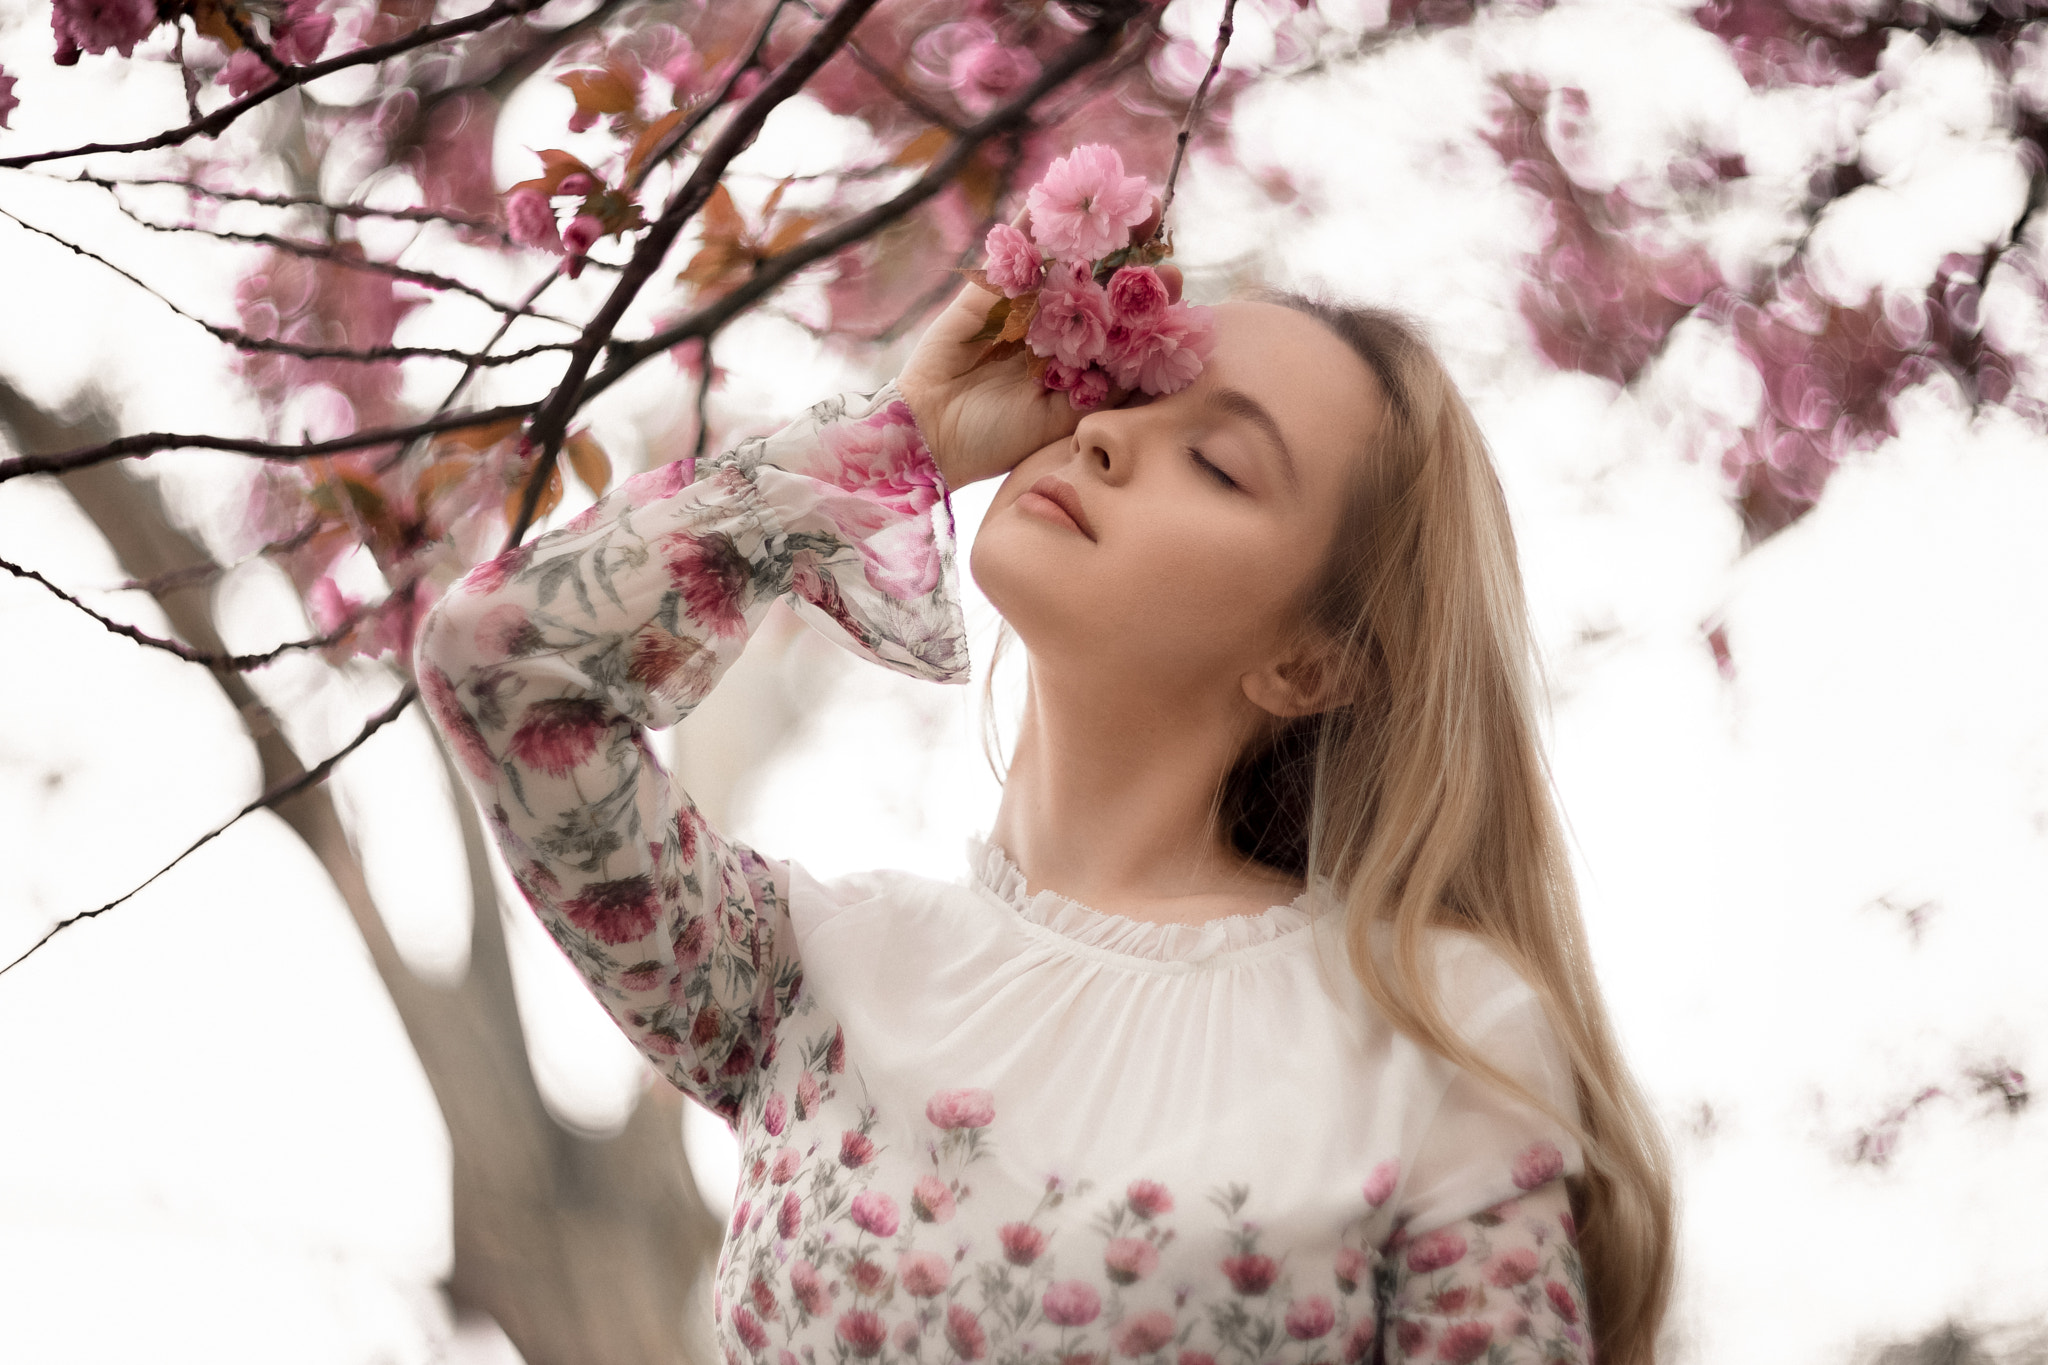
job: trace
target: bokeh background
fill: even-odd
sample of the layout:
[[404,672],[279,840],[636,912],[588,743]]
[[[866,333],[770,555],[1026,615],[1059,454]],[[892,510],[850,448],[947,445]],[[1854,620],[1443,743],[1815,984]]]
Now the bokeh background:
[[[2048,105],[2048,46],[2028,7],[1630,3],[1427,9],[1324,3],[1306,41],[1293,3],[1239,7],[1226,105],[1182,175],[1173,240],[1197,301],[1257,280],[1402,305],[1426,320],[1481,416],[1509,495],[1551,689],[1551,752],[1581,876],[1591,945],[1628,1053],[1669,1129],[1681,1170],[1682,1266],[1667,1355],[1673,1365],[2048,1361],[2048,1113],[2030,1099],[2048,1030],[2048,439],[2043,438],[2039,117]],[[254,814],[114,911],[68,930],[0,981],[0,1358],[30,1362],[514,1362],[520,1354],[497,1324],[452,1298],[451,1138],[434,1090],[332,877],[283,818]],[[60,918],[132,888],[262,787],[247,725],[207,671],[112,635],[32,582],[0,582],[0,956],[11,958]],[[665,737],[679,775],[727,832],[822,875],[887,864],[954,878],[1000,795],[981,745],[994,614],[967,581],[977,687],[936,689],[861,664],[779,612],[707,705]],[[60,244],[0,218],[0,376],[12,396],[1,455],[25,449],[22,406],[123,431],[278,431],[259,386],[189,322]],[[432,737],[414,709],[340,764],[330,788],[371,897],[406,965],[424,981],[459,981],[471,954],[472,870]],[[650,1076],[502,881],[521,1042],[546,1109],[565,1129],[602,1140],[644,1103]],[[715,440],[771,428],[811,400],[886,380],[915,332],[856,347],[818,336],[834,276],[797,284],[720,335],[707,413]],[[0,156],[177,122],[177,69],[102,56],[51,66],[48,4],[0,3],[0,68],[20,78]],[[241,269],[219,242],[146,232],[57,165],[0,173],[0,209],[108,253],[209,316],[234,316]],[[158,636],[175,630],[62,483],[41,475],[0,482],[0,554]],[[305,654],[249,677],[301,754],[331,752],[396,690],[390,659]],[[805,95],[776,112],[732,180],[750,210],[779,176],[820,174],[888,149],[870,126]],[[689,453],[697,377],[657,361],[592,418],[622,471]],[[194,540],[230,558],[248,524],[248,462],[186,450],[139,470]],[[227,644],[247,650],[318,629],[301,583],[254,557],[213,589]],[[534,148],[563,145],[570,92],[537,78],[507,91],[483,153],[498,190],[535,173]],[[722,1123],[683,1106],[690,1179],[714,1217],[729,1207],[737,1167]],[[1185,50],[1207,53],[1221,0],[1173,0],[1160,20]],[[994,678],[993,717],[1006,735],[1021,681],[1014,651]],[[1140,110],[1110,135],[1169,143],[1175,117]],[[466,275],[508,295],[532,275],[478,255]],[[379,571],[358,556],[331,572],[343,593],[373,595]],[[993,489],[955,495],[964,547]],[[366,223],[368,248],[446,257]],[[548,525],[590,501],[574,484]]]

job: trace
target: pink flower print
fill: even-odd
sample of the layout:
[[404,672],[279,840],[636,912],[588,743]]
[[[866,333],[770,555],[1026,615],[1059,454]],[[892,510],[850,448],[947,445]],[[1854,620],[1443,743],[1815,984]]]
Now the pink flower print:
[[807,1118],[816,1112],[820,1099],[820,1089],[815,1079],[808,1071],[799,1077],[796,1089],[796,1112],[799,1119]]
[[999,1239],[1003,1247],[1005,1259],[1012,1264],[1022,1267],[1030,1267],[1044,1250],[1046,1238],[1043,1232],[1027,1223],[1013,1222],[1002,1225],[998,1231]]
[[1345,1365],[1362,1365],[1371,1359],[1376,1345],[1377,1323],[1369,1314],[1355,1323],[1346,1338],[1342,1352],[1342,1357]]
[[659,910],[652,881],[642,874],[631,877],[590,884],[562,906],[569,919],[604,943],[615,945],[642,938],[653,929]]
[[870,1358],[880,1351],[887,1338],[887,1329],[881,1317],[871,1310],[853,1310],[841,1315],[836,1323],[836,1333],[857,1357]]
[[681,1040],[672,1032],[666,1029],[653,1029],[644,1036],[643,1043],[650,1050],[664,1056],[678,1056],[682,1050]]
[[1248,1295],[1263,1294],[1270,1288],[1278,1273],[1278,1266],[1273,1258],[1260,1254],[1244,1254],[1227,1257],[1221,1262],[1222,1270],[1238,1293]]
[[1106,287],[1113,317],[1122,324],[1140,326],[1152,323],[1164,314],[1170,302],[1167,287],[1155,269],[1145,266],[1127,266],[1117,270]]
[[475,723],[459,703],[452,680],[438,667],[430,665],[418,675],[422,696],[437,726],[447,738],[465,767],[478,779],[487,782],[498,776],[498,763]]
[[1101,1304],[1100,1295],[1091,1285],[1079,1280],[1058,1281],[1047,1288],[1041,1299],[1041,1306],[1048,1321],[1060,1327],[1085,1326],[1099,1315]]
[[1350,1246],[1343,1246],[1337,1253],[1334,1264],[1334,1275],[1339,1286],[1345,1294],[1353,1293],[1369,1272],[1368,1259],[1360,1249]]
[[886,1270],[877,1262],[867,1257],[862,1257],[852,1265],[851,1272],[857,1294],[870,1295],[877,1293],[888,1278]]
[[1080,371],[1103,357],[1112,316],[1107,295],[1083,267],[1058,263],[1048,270],[1025,338],[1032,353],[1051,358]]
[[873,1156],[875,1148],[871,1139],[855,1130],[846,1130],[841,1136],[840,1161],[846,1168],[855,1169],[866,1164]]
[[759,1185],[765,1177],[766,1169],[766,1159],[756,1157],[751,1164],[747,1182],[750,1186]]
[[681,595],[692,617],[713,635],[740,636],[747,631],[742,599],[752,579],[752,564],[728,534],[716,533],[699,536],[678,532],[663,536],[657,543],[671,582]]
[[731,1235],[737,1235],[746,1227],[748,1218],[752,1211],[751,1201],[740,1200],[733,1211],[730,1229]]
[[554,211],[547,198],[533,187],[516,190],[505,199],[506,220],[512,240],[519,245],[538,248],[559,254],[564,250]]
[[1569,1210],[1559,1212],[1559,1220],[1561,1228],[1568,1238],[1576,1239],[1577,1231],[1575,1221],[1572,1214]]
[[950,1263],[943,1257],[930,1252],[914,1251],[906,1253],[899,1261],[897,1268],[898,1281],[909,1294],[922,1298],[934,1297],[945,1292],[950,1280]]
[[1441,1316],[1455,1316],[1464,1309],[1473,1291],[1469,1287],[1460,1285],[1442,1290],[1431,1296],[1429,1301],[1433,1312]]
[[833,1037],[827,1048],[826,1067],[828,1074],[840,1074],[845,1068],[845,1049],[843,1033],[843,1027],[836,1027]]
[[675,956],[678,972],[672,983],[672,996],[688,987],[690,974],[708,955],[710,929],[703,919],[693,919],[683,926],[674,943]]
[[1111,1280],[1120,1285],[1130,1285],[1156,1269],[1159,1259],[1158,1250],[1149,1242],[1138,1238],[1120,1237],[1109,1240],[1104,1252],[1105,1272]]
[[1289,1337],[1301,1341],[1316,1340],[1329,1333],[1335,1325],[1335,1310],[1330,1300],[1324,1296],[1314,1295],[1292,1301],[1288,1306],[1283,1321]]
[[460,582],[465,590],[478,595],[489,595],[497,592],[525,568],[532,555],[532,544],[528,542],[505,552],[472,568]]
[[1430,1329],[1423,1323],[1410,1319],[1404,1319],[1396,1326],[1396,1338],[1399,1348],[1404,1355],[1412,1357],[1418,1356],[1427,1345],[1430,1337]]
[[931,1097],[926,1110],[927,1119],[935,1126],[945,1130],[974,1129],[988,1126],[994,1119],[994,1103],[992,1093],[985,1089],[963,1088],[937,1092]]
[[[480,619],[473,636],[476,647],[484,655],[501,659],[528,652],[540,645],[541,639],[524,608],[510,603],[504,603],[488,610]],[[332,581],[322,578],[316,588]]]
[[763,1122],[769,1133],[774,1136],[781,1136],[787,1122],[787,1102],[780,1091],[771,1093],[764,1105]]
[[1162,1349],[1173,1341],[1177,1329],[1172,1315],[1162,1310],[1151,1310],[1124,1321],[1112,1332],[1111,1341],[1116,1352],[1128,1357],[1140,1357],[1152,1354]]
[[1467,1249],[1465,1239],[1454,1230],[1446,1228],[1431,1232],[1415,1239],[1408,1249],[1406,1260],[1410,1271],[1419,1274],[1427,1274],[1455,1264],[1465,1256]]
[[159,20],[155,0],[54,0],[50,18],[57,45],[53,59],[57,65],[75,65],[81,52],[99,54],[114,49],[124,58],[131,56],[134,45],[150,33]]
[[1512,1288],[1527,1282],[1538,1272],[1538,1258],[1534,1250],[1522,1246],[1502,1252],[1485,1265],[1484,1274],[1487,1282],[1499,1288]]
[[743,1074],[754,1065],[756,1055],[752,1044],[743,1038],[732,1046],[718,1072],[721,1078],[729,1078]]
[[899,1351],[914,1355],[919,1344],[920,1334],[918,1325],[915,1320],[906,1319],[898,1323],[893,1335],[893,1342]]
[[1084,144],[1065,157],[1055,160],[1027,196],[1033,238],[1049,253],[1066,261],[1093,261],[1129,243],[1129,229],[1143,222],[1150,210],[1148,186],[1143,177],[1125,176],[1120,155],[1114,148],[1101,144]]
[[1190,1350],[1182,1350],[1176,1360],[1176,1365],[1216,1365],[1215,1359],[1210,1353]]
[[805,1311],[812,1315],[820,1315],[829,1308],[830,1301],[828,1292],[816,1267],[808,1261],[800,1259],[791,1266],[790,1276],[793,1292]]
[[895,1202],[887,1195],[877,1191],[865,1191],[853,1198],[850,1215],[857,1225],[879,1238],[886,1238],[894,1235],[899,1225],[899,1213]]
[[1554,1144],[1546,1140],[1538,1140],[1522,1151],[1514,1160],[1511,1173],[1515,1185],[1525,1191],[1535,1189],[1562,1175],[1564,1164],[1562,1153]]
[[956,1210],[955,1196],[949,1187],[933,1175],[927,1174],[919,1178],[912,1189],[911,1206],[915,1216],[924,1222],[943,1223],[952,1218]]
[[948,1307],[945,1332],[948,1344],[962,1361],[970,1362],[979,1360],[985,1355],[987,1347],[986,1335],[975,1315],[965,1307],[956,1303]]
[[743,1305],[734,1309],[731,1316],[734,1328],[746,1346],[752,1351],[758,1352],[768,1344],[768,1335],[752,1311]]
[[1127,1188],[1126,1197],[1133,1215],[1148,1220],[1158,1217],[1173,1210],[1174,1204],[1171,1194],[1164,1185],[1156,1181],[1141,1179],[1131,1183]]
[[749,1288],[749,1294],[756,1309],[763,1317],[772,1319],[778,1314],[779,1306],[772,1290],[761,1277],[757,1276],[752,1279]]
[[989,41],[970,44],[955,54],[950,65],[949,84],[962,109],[978,119],[1037,76],[1040,66],[1035,56],[1026,48]]
[[553,776],[564,776],[581,765],[595,752],[599,740],[609,728],[609,718],[602,702],[594,698],[571,697],[541,700],[528,707],[508,746],[512,756],[529,767]]
[[1117,346],[1106,345],[1101,363],[1117,386],[1153,394],[1172,394],[1190,385],[1213,350],[1214,333],[1213,309],[1183,303],[1170,306],[1155,322],[1119,334]]
[[800,1155],[795,1148],[784,1146],[777,1151],[769,1169],[769,1180],[775,1184],[786,1184],[797,1176],[800,1166]]
[[986,257],[984,272],[990,284],[1005,296],[1015,297],[1037,288],[1044,276],[1044,264],[1039,251],[1025,234],[1008,224],[1000,223],[990,229],[984,243]]
[[[824,428],[820,435],[825,448],[837,460],[838,470],[832,482],[842,489],[857,492],[892,511],[908,515],[921,514],[939,500],[936,466],[926,447],[907,404],[898,401],[858,423],[841,423]],[[880,523],[868,518],[848,528],[858,534],[873,531]]]
[[703,1049],[720,1035],[723,1016],[716,1003],[707,1003],[693,1018],[690,1035],[692,1045]]
[[1567,1324],[1576,1324],[1580,1317],[1578,1306],[1569,1288],[1557,1280],[1548,1280],[1544,1286],[1544,1291],[1557,1315]]
[[779,1237],[786,1240],[796,1237],[801,1228],[801,1202],[798,1192],[791,1190],[786,1192],[778,1210],[777,1223],[777,1232]]
[[1447,1328],[1438,1344],[1436,1358],[1452,1365],[1468,1365],[1486,1353],[1492,1341],[1493,1327],[1485,1322],[1469,1321],[1454,1324]]
[[1376,1209],[1384,1205],[1393,1193],[1398,1182],[1400,1173],[1400,1160],[1388,1159],[1376,1164],[1363,1186],[1363,1194],[1369,1206]]

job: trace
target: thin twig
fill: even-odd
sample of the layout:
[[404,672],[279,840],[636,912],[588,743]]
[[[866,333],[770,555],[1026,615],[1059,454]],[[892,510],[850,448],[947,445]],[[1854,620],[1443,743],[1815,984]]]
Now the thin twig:
[[1154,233],[1154,240],[1160,240],[1166,232],[1167,213],[1171,206],[1176,192],[1177,181],[1194,126],[1205,101],[1212,82],[1219,72],[1226,51],[1234,32],[1234,13],[1236,0],[1225,0],[1211,60],[1188,108],[1176,137],[1175,153],[1163,189],[1159,222]]
[[416,686],[407,684],[386,708],[368,719],[353,739],[342,748],[302,774],[272,787],[237,811],[233,816],[205,833],[141,883],[110,902],[90,910],[78,912],[55,923],[39,939],[0,970],[0,976],[14,969],[53,939],[60,932],[80,922],[104,914],[137,895],[200,848],[226,832],[246,816],[258,810],[271,808],[325,780],[335,766],[384,726],[397,718],[417,696]]
[[268,195],[255,192],[216,189],[175,177],[111,178],[80,171],[70,177],[48,176],[52,181],[86,183],[111,191],[124,187],[174,187],[218,201],[247,203],[274,208],[313,207],[335,216],[355,218],[377,218],[428,224],[443,224],[489,234],[508,247],[515,244],[501,224],[436,210],[402,208],[382,209],[356,204],[335,204],[315,195]]

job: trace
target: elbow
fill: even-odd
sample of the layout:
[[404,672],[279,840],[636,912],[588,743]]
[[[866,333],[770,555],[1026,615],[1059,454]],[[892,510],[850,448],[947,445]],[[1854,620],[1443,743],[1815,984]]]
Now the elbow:
[[460,678],[474,664],[478,631],[487,613],[507,600],[509,583],[530,557],[530,548],[522,545],[497,558],[478,565],[449,588],[427,612],[415,635],[414,658],[422,670],[430,664],[452,678]]

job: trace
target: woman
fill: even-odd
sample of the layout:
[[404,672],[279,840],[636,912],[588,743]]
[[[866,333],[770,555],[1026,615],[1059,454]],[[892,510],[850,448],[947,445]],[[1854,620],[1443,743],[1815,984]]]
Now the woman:
[[[970,284],[924,337],[899,380],[871,398],[835,400],[698,468],[683,460],[635,478],[568,525],[471,572],[424,623],[418,653],[422,689],[527,897],[621,1027],[671,1081],[734,1124],[743,1168],[713,1301],[727,1361],[1048,1362],[1582,1361],[1649,1362],[1671,1275],[1671,1197],[1659,1136],[1613,1042],[1590,968],[1534,729],[1524,608],[1505,507],[1472,418],[1429,348],[1395,315],[1274,294],[1218,306],[1213,354],[1189,388],[1078,414],[1011,362],[974,368],[973,334],[993,297]],[[777,598],[863,657],[936,682],[967,678],[947,490],[1003,477],[972,550],[971,572],[1029,651],[1029,695],[997,817],[957,884],[886,870],[825,882],[720,836],[669,781],[643,738],[700,701]]]

